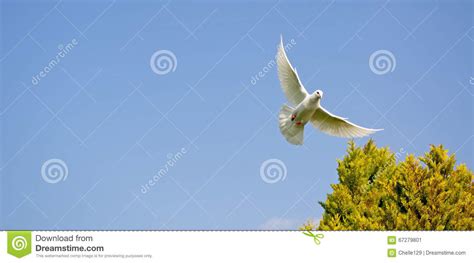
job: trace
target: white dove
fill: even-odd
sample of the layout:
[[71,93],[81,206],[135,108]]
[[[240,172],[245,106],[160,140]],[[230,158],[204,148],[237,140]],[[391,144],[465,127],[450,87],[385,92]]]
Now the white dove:
[[279,126],[281,132],[288,142],[297,145],[302,145],[304,140],[304,127],[309,121],[316,128],[327,134],[334,136],[348,138],[363,137],[383,129],[371,129],[362,127],[352,123],[345,118],[334,115],[322,107],[320,103],[324,93],[320,90],[316,90],[312,95],[308,93],[302,84],[295,69],[291,65],[286,55],[282,37],[276,58],[278,67],[278,75],[283,90],[287,98],[296,108],[293,108],[284,104],[281,109],[279,115]]

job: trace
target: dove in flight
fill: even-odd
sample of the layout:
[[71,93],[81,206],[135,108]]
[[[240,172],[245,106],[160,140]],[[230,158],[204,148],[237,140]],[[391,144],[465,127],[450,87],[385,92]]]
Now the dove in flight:
[[334,115],[321,106],[321,100],[323,97],[323,91],[317,90],[311,94],[308,93],[301,82],[296,71],[289,62],[283,44],[283,37],[281,39],[276,58],[277,62],[279,79],[284,93],[288,100],[294,107],[294,108],[284,104],[281,109],[279,115],[279,125],[281,133],[289,143],[296,145],[302,145],[304,140],[304,127],[310,121],[314,127],[327,134],[338,137],[349,138],[363,137],[374,133],[383,129],[371,129],[362,127],[350,122],[345,118]]

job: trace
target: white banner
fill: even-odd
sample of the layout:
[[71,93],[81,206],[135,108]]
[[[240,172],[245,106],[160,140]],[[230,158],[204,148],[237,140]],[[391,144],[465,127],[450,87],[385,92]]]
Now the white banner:
[[312,262],[431,262],[474,262],[474,232],[423,232],[419,231],[369,232],[340,232],[260,231],[60,231],[2,231],[0,242],[0,262],[153,262]]

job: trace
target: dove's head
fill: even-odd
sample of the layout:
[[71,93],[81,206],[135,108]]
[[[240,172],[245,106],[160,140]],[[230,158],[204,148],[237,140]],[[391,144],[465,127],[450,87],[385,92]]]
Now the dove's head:
[[319,90],[316,90],[312,95],[316,97],[317,98],[321,99],[323,96],[323,91]]

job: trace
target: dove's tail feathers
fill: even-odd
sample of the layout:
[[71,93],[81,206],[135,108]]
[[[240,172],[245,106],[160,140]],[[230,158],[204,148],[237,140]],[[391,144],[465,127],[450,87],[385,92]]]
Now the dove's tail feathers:
[[291,116],[293,113],[294,109],[286,105],[283,105],[280,111],[279,116],[279,124],[280,130],[282,134],[286,139],[289,143],[296,145],[302,145],[304,140],[304,125],[297,125],[291,120]]

